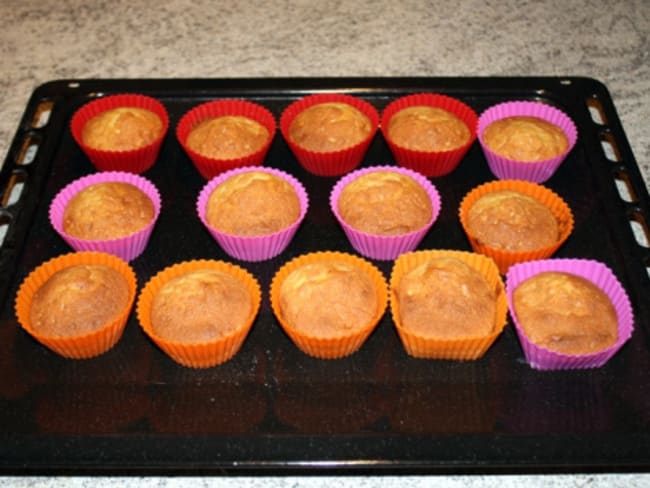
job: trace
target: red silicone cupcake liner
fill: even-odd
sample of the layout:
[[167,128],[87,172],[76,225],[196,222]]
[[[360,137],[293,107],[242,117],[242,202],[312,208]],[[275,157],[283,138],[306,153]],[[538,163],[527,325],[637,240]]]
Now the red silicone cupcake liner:
[[[527,361],[533,368],[541,370],[555,370],[596,368],[605,364],[629,339],[633,331],[633,312],[629,298],[623,287],[612,271],[605,265],[597,261],[581,259],[549,259],[516,264],[510,268],[506,277],[506,291],[511,316]],[[585,278],[600,288],[610,299],[616,311],[618,319],[618,338],[615,344],[601,351],[595,353],[579,355],[572,355],[555,352],[530,342],[520,325],[514,311],[513,300],[513,294],[518,285],[537,274],[550,271],[564,272]]]
[[[270,111],[261,105],[249,101],[237,99],[223,99],[204,103],[193,108],[183,115],[176,128],[176,135],[177,139],[201,175],[208,180],[224,172],[235,168],[253,166],[261,166],[273,140],[276,129],[276,120]],[[221,116],[241,116],[249,118],[261,124],[268,130],[269,136],[268,140],[262,148],[251,154],[243,157],[228,159],[217,159],[204,156],[193,150],[186,145],[187,138],[191,130],[199,123],[209,118],[215,118]]]
[[[158,156],[162,142],[167,132],[169,125],[169,119],[166,109],[158,100],[144,95],[127,93],[108,96],[94,100],[81,107],[72,117],[70,125],[72,136],[98,171],[121,171],[139,174],[149,169],[155,162]],[[94,149],[84,144],[81,136],[83,128],[90,119],[101,113],[119,107],[132,107],[146,109],[155,113],[162,120],[163,128],[160,135],[150,144],[137,149],[126,151],[107,151]]]
[[[392,166],[375,166],[357,170],[340,179],[334,187],[330,195],[330,207],[335,216],[355,250],[368,258],[379,260],[391,260],[396,258],[401,254],[415,249],[434,224],[441,210],[441,198],[435,186],[424,176],[414,171],[404,168],[399,168]],[[346,223],[338,211],[338,201],[344,188],[358,177],[377,171],[390,171],[411,177],[427,192],[432,204],[432,215],[426,225],[422,228],[406,234],[391,236],[372,234],[357,230]]]
[[[306,216],[309,204],[308,196],[304,187],[297,179],[285,172],[270,167],[245,167],[228,171],[210,180],[202,189],[197,200],[196,209],[200,220],[212,236],[227,254],[237,259],[245,261],[261,261],[270,259],[282,253],[292,240],[298,228]],[[239,236],[222,232],[209,225],[206,218],[206,211],[208,199],[217,186],[233,176],[252,171],[261,171],[277,176],[288,182],[295,190],[299,200],[300,212],[298,219],[288,227],[274,233],[260,236]]]
[[[381,122],[381,131],[396,161],[399,165],[416,171],[428,177],[434,177],[443,176],[453,171],[458,165],[476,138],[478,117],[474,110],[459,100],[445,95],[430,93],[419,93],[398,98],[387,105],[382,113]],[[443,109],[453,114],[465,123],[470,131],[470,138],[466,144],[458,148],[447,151],[431,152],[411,150],[397,145],[389,138],[387,133],[391,117],[401,110],[408,107],[422,105]]]
[[[527,101],[514,101],[497,104],[484,111],[479,118],[478,125],[478,137],[489,167],[493,174],[500,179],[514,179],[525,180],[540,183],[544,182],[552,176],[562,163],[575,145],[578,135],[576,126],[568,115],[556,108],[541,102]],[[566,135],[568,142],[567,150],[557,157],[541,161],[531,162],[522,162],[503,157],[490,150],[483,141],[483,133],[488,125],[498,120],[516,116],[528,116],[540,118],[559,127]]]
[[[342,175],[356,168],[361,162],[378,128],[379,122],[379,115],[376,109],[369,103],[359,98],[347,94],[326,93],[306,96],[290,104],[283,112],[280,119],[280,129],[283,136],[297,160],[310,173],[320,176],[337,176]],[[329,152],[316,152],[305,149],[293,142],[289,136],[289,129],[295,117],[304,110],[316,104],[334,102],[347,103],[360,111],[370,119],[372,128],[367,138],[356,145],[342,150]]]
[[[126,172],[104,172],[90,175],[77,179],[58,192],[51,204],[49,210],[49,219],[52,226],[59,235],[74,249],[78,251],[99,251],[109,253],[127,261],[131,261],[141,255],[145,249],[161,210],[161,199],[157,188],[148,180],[141,176]],[[115,239],[97,240],[80,239],[67,234],[63,228],[63,221],[65,209],[72,198],[83,189],[91,185],[107,182],[118,182],[131,184],[146,194],[152,202],[154,207],[154,216],[150,223],[143,229],[133,234]]]

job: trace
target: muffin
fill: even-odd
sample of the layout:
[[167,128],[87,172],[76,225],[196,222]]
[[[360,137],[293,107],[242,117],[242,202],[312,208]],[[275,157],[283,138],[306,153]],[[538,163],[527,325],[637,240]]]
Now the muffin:
[[261,124],[247,117],[236,115],[227,115],[205,119],[192,128],[187,137],[186,143],[189,148],[206,157],[216,159],[230,159],[246,157],[262,149],[269,139],[269,131]]
[[370,119],[353,106],[342,102],[325,102],[313,105],[300,112],[293,120],[289,126],[289,136],[292,141],[305,149],[316,152],[329,152],[343,150],[358,144],[368,137],[373,129]]
[[226,171],[241,167],[262,165],[275,135],[276,123],[274,116],[266,107],[250,101],[237,99],[221,99],[200,104],[187,111],[179,120],[176,130],[176,137],[197,170],[205,179],[209,180]]
[[424,105],[408,106],[400,110],[391,117],[387,131],[388,136],[397,145],[415,151],[436,152],[453,150],[464,145],[470,140],[471,134],[469,128],[459,117],[448,111],[435,107]]
[[300,217],[300,204],[297,193],[288,181],[274,174],[266,172],[254,170],[233,175],[224,181],[213,190],[207,201],[206,219],[209,225],[221,232],[242,236],[257,236],[277,232],[289,226]]
[[16,315],[21,326],[38,341],[60,355],[70,358],[90,358],[106,352],[118,341],[122,334],[135,297],[136,287],[136,275],[126,262],[110,254],[95,252],[80,252],[60,256],[44,263],[35,269],[23,282],[16,297]]
[[497,120],[488,125],[483,133],[483,140],[487,147],[497,154],[509,159],[524,162],[532,162],[550,159],[561,155],[568,147],[568,140],[564,132],[557,126],[538,117],[524,116],[514,116]]
[[350,354],[358,349],[375,327],[386,306],[386,286],[380,271],[362,259],[342,253],[332,252],[321,252],[302,256],[288,263],[276,273],[271,288],[271,298],[273,310],[284,329],[303,352],[320,358],[335,358]]
[[431,250],[403,254],[396,260],[391,276],[391,310],[394,322],[407,353],[415,357],[449,359],[475,359],[483,355],[505,326],[507,306],[504,290],[497,268],[492,260],[480,255],[459,251]]
[[617,340],[617,314],[608,296],[589,280],[569,273],[551,271],[537,274],[521,283],[513,290],[513,307],[521,328],[530,341],[541,347],[565,354],[588,354],[603,350],[615,344]]
[[163,133],[163,123],[158,115],[147,109],[135,107],[117,107],[100,113],[92,118],[84,125],[81,136],[84,144],[94,149],[106,151],[127,151],[137,149],[150,144]]
[[457,167],[476,137],[477,115],[469,106],[455,98],[435,93],[418,93],[397,98],[388,104],[382,113],[381,130],[392,154],[399,165],[416,171],[426,176],[442,176],[448,174]]
[[122,182],[104,182],[88,186],[73,196],[67,205],[63,217],[63,231],[76,238],[89,240],[112,239],[127,236],[143,229],[153,220],[155,212],[151,199],[142,191],[131,184]]
[[128,261],[135,259],[144,252],[160,212],[161,204],[160,195],[156,187],[148,180],[140,176],[126,172],[103,172],[89,175],[75,180],[59,191],[50,205],[49,212],[50,223],[59,235],[75,250],[94,250],[110,253]]
[[310,95],[292,102],[283,112],[280,119],[280,127],[284,138],[297,160],[307,171],[320,176],[334,176],[344,174],[359,166],[379,126],[379,116],[376,109],[366,101],[350,95],[331,93]]
[[155,98],[138,94],[127,93],[102,97],[87,103],[74,113],[70,125],[72,136],[98,171],[124,171],[137,174],[148,170],[155,162],[169,125],[169,119],[165,107]]
[[223,363],[233,357],[240,349],[259,309],[261,295],[258,281],[243,268],[221,261],[198,260],[179,263],[165,269],[149,280],[141,292],[137,304],[138,319],[143,330],[159,347],[175,361],[185,366],[199,368],[208,367]]

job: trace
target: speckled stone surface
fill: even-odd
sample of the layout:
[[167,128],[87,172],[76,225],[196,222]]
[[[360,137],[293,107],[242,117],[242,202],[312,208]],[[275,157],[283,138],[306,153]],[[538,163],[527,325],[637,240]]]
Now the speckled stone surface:
[[[155,2],[140,0],[5,0],[0,3],[0,149],[3,161],[23,110],[34,88],[48,80],[66,78],[200,78],[322,76],[581,76],[597,78],[608,86],[647,186],[650,182],[650,5],[647,0],[600,1],[531,0],[399,1],[258,1],[162,0]],[[19,487],[37,486],[104,487],[123,486],[196,487],[240,486],[274,488],[300,486],[419,486],[466,487],[486,486],[506,488],[516,486],[573,487],[650,487],[650,475],[592,475],[520,476],[363,477],[347,478],[117,478],[0,478],[0,485]]]

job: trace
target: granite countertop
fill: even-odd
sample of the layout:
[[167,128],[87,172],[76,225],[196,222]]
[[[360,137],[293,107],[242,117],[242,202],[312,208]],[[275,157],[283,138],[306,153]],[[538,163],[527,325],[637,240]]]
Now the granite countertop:
[[[646,184],[650,188],[650,39],[650,4],[645,0],[600,1],[468,0],[457,2],[407,0],[399,2],[361,0],[356,2],[311,0],[264,2],[162,0],[156,3],[142,0],[85,1],[79,0],[11,0],[0,2],[0,87],[0,152],[4,158],[30,94],[39,85],[52,79],[101,78],[178,78],[391,76],[584,76],[598,79],[608,86]],[[0,478],[0,485],[17,487],[38,486],[230,486],[235,483],[253,487],[319,486],[334,484],[365,486],[429,485],[431,477],[413,476],[394,478],[365,477],[345,478],[154,478]],[[441,476],[434,479],[443,487],[495,486],[626,486],[650,486],[650,475],[621,474],[573,475],[543,476]]]

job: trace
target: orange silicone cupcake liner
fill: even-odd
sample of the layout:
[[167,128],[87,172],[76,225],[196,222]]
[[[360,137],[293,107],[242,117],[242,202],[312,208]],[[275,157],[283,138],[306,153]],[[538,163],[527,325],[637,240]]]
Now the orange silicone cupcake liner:
[[[78,252],[62,255],[52,259],[42,264],[31,272],[23,282],[18,291],[15,303],[15,310],[18,321],[24,330],[42,344],[63,357],[75,359],[83,359],[95,357],[107,351],[114,346],[121,337],[135,299],[137,283],[135,274],[131,267],[123,260],[110,254],[98,252]],[[102,265],[110,267],[120,273],[127,281],[129,292],[129,300],[128,304],[115,319],[94,331],[83,335],[64,337],[42,335],[32,327],[30,316],[31,303],[35,294],[42,285],[56,272],[77,265]]]
[[[229,360],[239,351],[246,337],[252,326],[259,309],[261,301],[261,290],[258,282],[252,275],[242,268],[233,264],[222,261],[210,260],[194,260],[179,263],[166,268],[151,278],[141,290],[136,308],[137,317],[141,327],[147,336],[162,350],[175,361],[184,366],[195,368],[205,368],[217,365]],[[240,281],[249,291],[253,304],[251,312],[246,323],[226,336],[211,341],[198,343],[185,343],[163,339],[154,332],[151,322],[151,311],[153,299],[162,286],[172,279],[190,272],[205,269],[214,270],[227,273]]]
[[[300,350],[311,356],[323,359],[336,359],[352,354],[360,348],[372,332],[385,312],[388,300],[387,283],[381,271],[365,259],[347,253],[332,251],[320,251],[299,256],[288,262],[277,271],[272,281],[270,291],[271,306],[274,314],[283,329]],[[290,325],[284,318],[279,303],[279,292],[283,282],[291,272],[305,265],[326,260],[335,260],[349,263],[363,270],[371,279],[376,289],[378,304],[376,313],[370,322],[362,328],[353,331],[347,335],[326,338],[313,336]]]
[[[549,189],[539,184],[522,180],[497,180],[479,186],[470,191],[463,199],[459,208],[459,217],[462,226],[474,251],[490,257],[495,261],[501,274],[505,274],[510,266],[516,263],[547,258],[554,254],[570,235],[574,226],[574,219],[571,210],[565,201],[558,195]],[[477,200],[486,194],[505,190],[516,191],[534,198],[549,208],[558,221],[559,235],[557,241],[552,245],[529,251],[509,251],[495,248],[482,243],[469,231],[467,223],[467,216],[470,209]]]
[[[464,251],[442,250],[426,250],[402,254],[395,262],[390,279],[390,308],[393,321],[404,348],[409,355],[420,358],[439,359],[472,360],[481,358],[503,330],[506,324],[508,308],[504,285],[496,265],[492,259],[482,255]],[[487,336],[467,337],[452,339],[440,339],[424,336],[411,332],[403,327],[401,323],[399,302],[397,298],[397,290],[404,275],[418,266],[435,257],[452,257],[462,261],[482,274],[489,284],[497,293],[497,305],[495,317],[495,327],[493,332]]]

